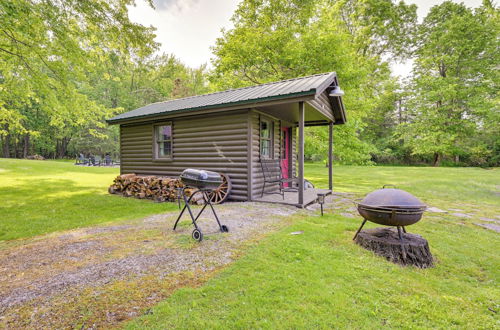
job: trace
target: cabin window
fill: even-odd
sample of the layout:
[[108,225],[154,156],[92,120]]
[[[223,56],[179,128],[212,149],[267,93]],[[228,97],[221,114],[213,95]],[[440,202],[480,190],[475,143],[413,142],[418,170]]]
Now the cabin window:
[[155,126],[155,151],[157,159],[172,159],[172,123],[167,123],[169,124],[164,124]]
[[266,158],[272,158],[273,152],[272,148],[273,146],[272,142],[273,132],[273,126],[271,121],[266,119],[261,119],[260,124],[260,153],[261,157]]

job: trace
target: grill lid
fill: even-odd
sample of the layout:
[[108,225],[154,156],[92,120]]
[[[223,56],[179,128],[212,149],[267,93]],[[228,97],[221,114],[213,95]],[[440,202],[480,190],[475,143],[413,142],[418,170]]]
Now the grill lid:
[[199,188],[207,188],[214,189],[218,187],[222,184],[222,178],[219,173],[210,171],[193,169],[185,169],[180,176],[181,181],[187,186]]
[[379,189],[370,193],[361,201],[360,205],[369,207],[380,208],[400,208],[417,209],[426,208],[426,205],[424,204],[417,198],[411,194],[403,190],[397,189],[390,188],[386,189]]

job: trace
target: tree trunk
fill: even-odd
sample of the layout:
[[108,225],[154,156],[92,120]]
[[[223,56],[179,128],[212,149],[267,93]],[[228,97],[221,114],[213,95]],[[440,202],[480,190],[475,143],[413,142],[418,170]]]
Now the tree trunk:
[[376,254],[381,256],[392,262],[407,266],[412,265],[421,268],[425,268],[432,267],[434,263],[434,259],[432,255],[427,241],[419,235],[408,233],[402,233],[403,240],[401,241],[396,230],[391,228],[383,227],[364,230],[359,233],[355,240],[356,243],[366,249],[372,251]]
[[58,138],[56,141],[56,146],[54,155],[54,159],[56,158],[56,154],[57,156],[60,152],[60,141]]
[[10,136],[11,135],[7,134],[2,138],[2,147],[3,157],[6,158],[10,158]]
[[66,156],[67,150],[68,145],[71,139],[70,137],[65,137],[60,140],[57,141],[56,154],[58,159],[59,158],[63,158]]
[[29,154],[30,137],[29,134],[25,134],[24,137],[23,155],[23,158],[27,158]]
[[441,158],[442,157],[441,154],[436,152],[435,154],[434,152],[434,158],[433,165],[434,167],[438,167],[440,166]]
[[398,116],[399,124],[402,124],[403,120],[402,119],[402,108],[401,110],[402,104],[402,100],[400,99],[399,98],[397,102],[398,106],[397,105],[398,112]]
[[14,158],[20,158],[21,155],[20,150],[20,145],[18,135],[16,135],[14,141],[13,146],[14,144]]

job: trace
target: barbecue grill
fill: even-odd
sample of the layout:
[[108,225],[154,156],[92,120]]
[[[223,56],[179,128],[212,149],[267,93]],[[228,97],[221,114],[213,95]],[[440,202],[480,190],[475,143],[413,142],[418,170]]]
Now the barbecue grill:
[[357,231],[353,239],[355,239],[367,221],[370,221],[378,224],[397,227],[399,237],[402,243],[403,237],[401,230],[406,233],[405,227],[413,224],[419,221],[422,217],[423,213],[426,209],[426,205],[410,193],[399,189],[389,188],[385,185],[382,189],[377,190],[370,193],[357,205],[358,212],[364,219],[361,225]]
[[190,169],[186,169],[181,173],[180,178],[184,185],[192,188],[196,188],[202,190],[213,190],[219,187],[222,183],[222,179],[220,174],[216,172],[202,170]]
[[[229,230],[227,226],[221,224],[210,199],[209,194],[219,187],[223,182],[221,174],[216,172],[192,169],[186,169],[180,174],[180,179],[184,186],[183,188],[180,188],[180,192],[185,204],[174,225],[173,230],[176,230],[177,225],[186,209],[188,210],[192,223],[195,228],[192,233],[192,238],[198,241],[202,241],[203,235],[200,229],[197,225],[196,222],[208,205],[211,208],[218,225],[221,232],[228,232]],[[190,205],[192,198],[197,194],[202,194],[204,205],[197,215],[195,217]],[[186,188],[194,188],[196,189],[188,198],[186,195]]]

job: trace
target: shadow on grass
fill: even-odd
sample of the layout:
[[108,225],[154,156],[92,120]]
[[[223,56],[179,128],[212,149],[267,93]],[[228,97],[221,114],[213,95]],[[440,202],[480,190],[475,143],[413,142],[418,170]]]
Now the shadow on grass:
[[0,241],[33,236],[51,232],[87,226],[95,224],[127,219],[132,219],[148,215],[173,210],[177,206],[173,203],[155,203],[149,200],[141,200],[126,198],[116,195],[108,195],[105,188],[78,185],[74,181],[66,179],[38,179],[33,181],[25,179],[18,182],[21,184],[11,187],[1,187],[0,191],[3,201],[0,207],[0,213],[2,217],[0,224]]

